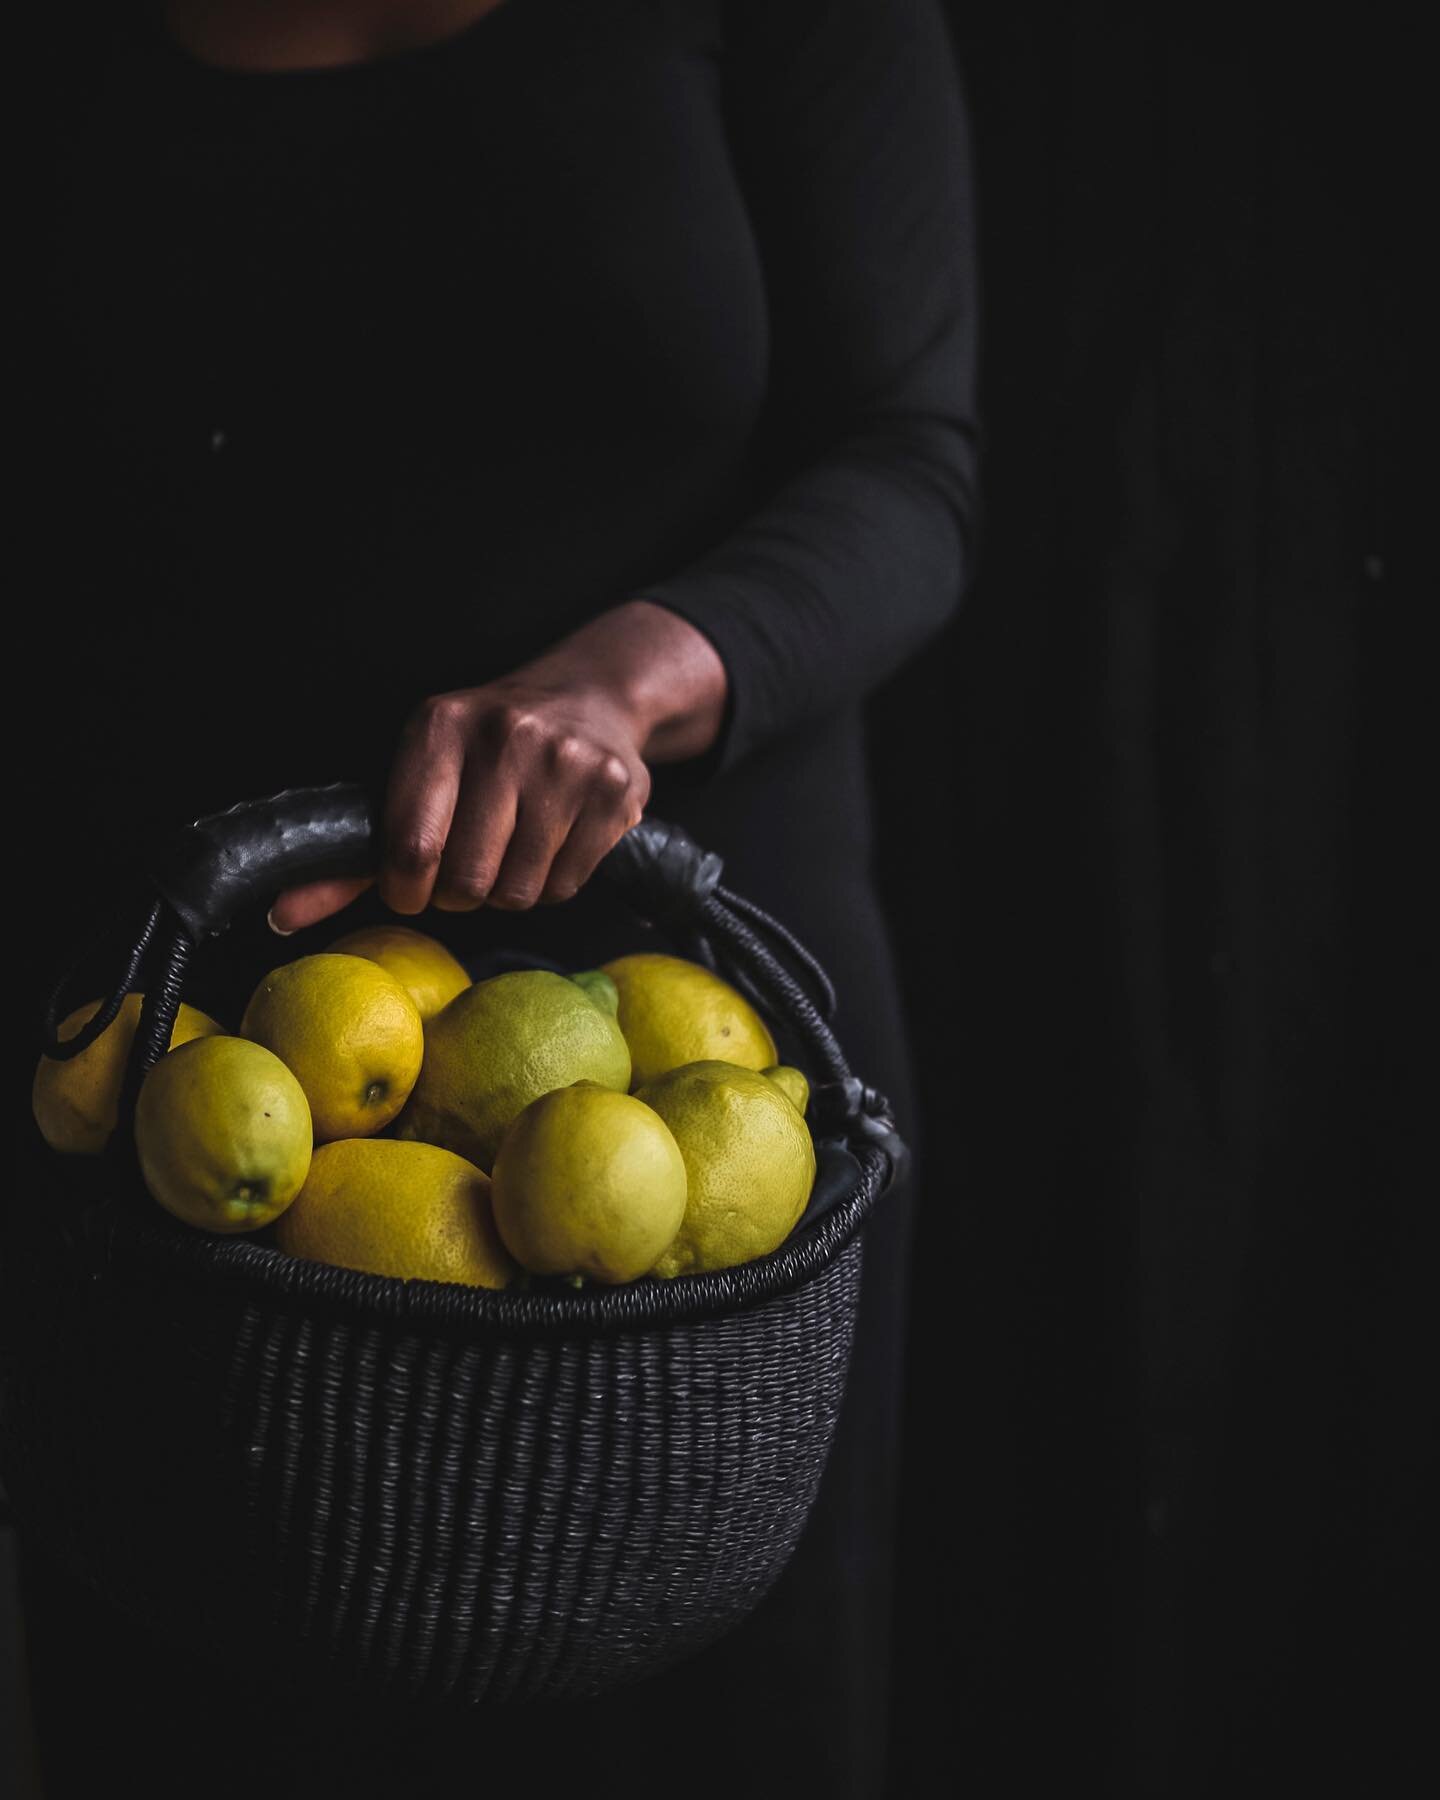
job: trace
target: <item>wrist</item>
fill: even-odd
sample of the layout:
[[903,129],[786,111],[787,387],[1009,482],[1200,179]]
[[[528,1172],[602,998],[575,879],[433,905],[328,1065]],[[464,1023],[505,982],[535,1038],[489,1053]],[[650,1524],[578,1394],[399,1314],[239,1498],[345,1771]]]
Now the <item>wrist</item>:
[[642,754],[647,762],[682,761],[698,756],[712,747],[722,726],[728,693],[727,671],[711,641],[678,613],[641,597],[614,609],[635,649],[624,661],[622,679],[624,704],[642,732]]
[[643,750],[652,738],[681,722],[692,701],[689,685],[678,667],[670,616],[651,602],[639,598],[617,606],[604,617],[614,631],[618,651],[613,670],[613,691],[615,699],[634,723]]
[[620,713],[639,754],[648,762],[681,761],[704,753],[718,736],[725,709],[727,681],[724,665],[709,638],[676,613],[640,597],[617,606],[584,625],[520,673],[525,679],[572,692],[588,690]]

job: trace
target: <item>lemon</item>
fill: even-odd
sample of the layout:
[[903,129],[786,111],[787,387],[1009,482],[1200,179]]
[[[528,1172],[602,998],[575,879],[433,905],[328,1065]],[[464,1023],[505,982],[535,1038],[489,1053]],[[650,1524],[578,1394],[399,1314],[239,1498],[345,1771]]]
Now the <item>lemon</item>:
[[759,1071],[777,1063],[777,1048],[765,1023],[748,1001],[722,978],[699,964],[666,954],[638,952],[602,965],[618,991],[618,1018],[631,1052],[634,1083],[637,1087],[677,1067],[704,1060],[719,1060]]
[[304,1090],[312,1112],[316,1142],[371,1135],[390,1123],[402,1109],[419,1072],[424,1049],[424,1031],[416,1006],[398,980],[375,962],[346,954],[322,953],[307,956],[275,969],[263,978],[248,1003],[241,1027],[242,1034],[271,1050],[294,1072]]
[[616,1016],[618,1011],[618,990],[612,978],[601,969],[593,969],[571,974],[569,978],[584,990],[596,1004],[612,1016]]
[[409,1104],[396,1127],[398,1136],[447,1147],[489,1171],[506,1128],[533,1099],[586,1078],[623,1093],[630,1084],[630,1055],[613,1011],[577,982],[549,970],[521,970],[502,974],[467,988],[425,1026],[425,1060]]
[[135,1137],[143,1176],[153,1197],[172,1214],[192,1225],[227,1233],[257,1229],[275,1219],[299,1193],[312,1160],[311,1114],[300,1083],[280,1059],[261,1046],[243,1038],[215,1034],[197,1038],[168,1054],[147,1072],[136,1106]]
[[276,1236],[281,1247],[292,1256],[400,1279],[423,1279],[499,1289],[509,1284],[515,1269],[495,1229],[488,1177],[462,1158],[436,1146],[385,1139],[346,1139],[317,1148],[303,1189],[279,1222]]
[[[125,997],[115,1019],[89,1047],[68,1062],[41,1056],[32,1085],[32,1109],[47,1144],[61,1153],[97,1155],[104,1149],[118,1121],[119,1098],[141,1011],[142,995],[133,992]],[[199,1010],[181,1003],[170,1040],[171,1050],[199,1036],[222,1033],[224,1027]],[[72,1012],[58,1028],[61,1041],[70,1039],[98,1012],[103,1002],[97,1000]]]
[[493,1188],[496,1222],[506,1246],[525,1268],[538,1274],[585,1275],[608,1285],[632,1280],[647,1272],[675,1236],[686,1213],[686,1168],[676,1141],[658,1115],[639,1100],[586,1080],[536,1098],[516,1119],[505,1136],[495,1163]]
[[784,1241],[806,1208],[816,1173],[815,1155],[807,1124],[777,1079],[711,1059],[681,1067],[642,1087],[636,1095],[664,1120],[680,1148],[689,1181],[686,1215],[676,1237],[655,1263],[653,1273],[664,1277],[718,1270],[768,1254]]
[[808,1080],[800,1070],[786,1065],[775,1065],[765,1069],[761,1072],[780,1088],[802,1116],[806,1113],[810,1092]]
[[329,947],[331,953],[363,957],[385,968],[406,990],[424,1022],[472,983],[466,970],[444,945],[417,930],[399,925],[377,925],[350,933]]

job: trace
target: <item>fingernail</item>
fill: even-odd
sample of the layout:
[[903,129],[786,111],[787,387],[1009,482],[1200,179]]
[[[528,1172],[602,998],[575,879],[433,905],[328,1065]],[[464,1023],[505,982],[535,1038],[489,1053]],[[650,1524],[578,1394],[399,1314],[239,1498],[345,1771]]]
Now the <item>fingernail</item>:
[[295,934],[295,928],[285,928],[276,923],[273,907],[267,914],[267,923],[272,932],[281,937],[288,937]]

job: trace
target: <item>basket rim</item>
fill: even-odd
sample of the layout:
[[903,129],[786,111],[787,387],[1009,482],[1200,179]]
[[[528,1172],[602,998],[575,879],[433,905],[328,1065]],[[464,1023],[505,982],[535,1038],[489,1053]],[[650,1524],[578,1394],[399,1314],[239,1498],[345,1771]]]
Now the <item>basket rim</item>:
[[831,1209],[766,1256],[725,1270],[566,1292],[498,1290],[370,1274],[294,1257],[273,1245],[190,1230],[153,1205],[141,1207],[118,1195],[88,1209],[84,1230],[94,1253],[113,1270],[128,1263],[167,1263],[260,1300],[311,1303],[360,1325],[407,1325],[478,1337],[556,1335],[656,1329],[741,1314],[818,1279],[854,1239],[888,1184],[889,1158],[874,1144],[845,1145],[858,1170],[853,1184]]

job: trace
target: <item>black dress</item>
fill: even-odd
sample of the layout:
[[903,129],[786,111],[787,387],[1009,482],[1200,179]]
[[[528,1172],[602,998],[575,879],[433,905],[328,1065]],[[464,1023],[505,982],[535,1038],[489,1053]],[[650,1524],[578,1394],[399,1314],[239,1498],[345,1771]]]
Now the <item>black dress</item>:
[[[402,719],[422,697],[492,678],[608,606],[642,595],[676,610],[713,639],[730,676],[723,738],[696,763],[656,770],[651,808],[725,856],[729,881],[796,927],[836,977],[840,1035],[858,1072],[892,1095],[912,1136],[911,1088],[887,932],[874,892],[861,708],[865,693],[934,635],[961,597],[973,509],[975,292],[964,118],[936,0],[507,0],[454,38],[370,64],[287,73],[206,67],[157,32],[61,71],[42,162],[57,182],[37,349],[36,503],[50,554],[35,621],[57,726],[28,774],[34,837],[53,898],[36,983],[151,829],[297,782],[382,777]],[[910,1196],[894,1194],[869,1232],[860,1337],[845,1412],[816,1513],[795,1561],[752,1619],[716,1648],[659,1681],[577,1708],[479,1715],[451,1734],[417,1733],[382,1708],[341,1717],[149,1642],[26,1559],[32,1681],[53,1796],[93,1790],[92,1756],[161,1788],[195,1778],[308,1791],[434,1791],[511,1772],[536,1794],[615,1782],[629,1792],[879,1793],[887,1712],[887,1631]],[[503,922],[503,936],[588,961],[615,951],[618,925],[582,902]],[[492,914],[444,929],[496,931]]]

